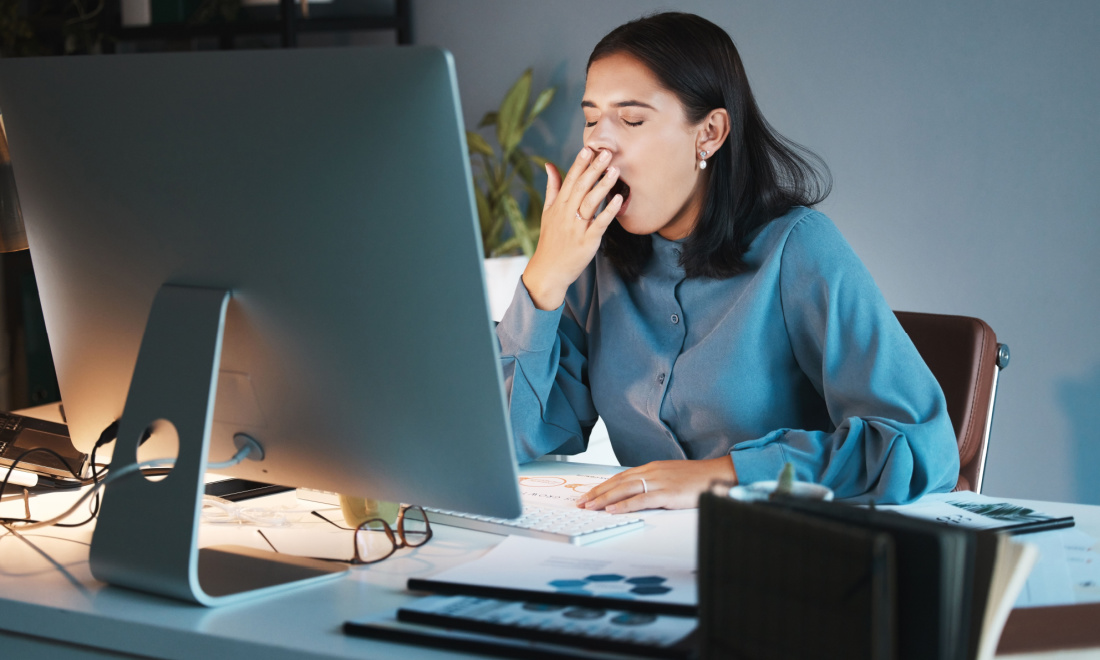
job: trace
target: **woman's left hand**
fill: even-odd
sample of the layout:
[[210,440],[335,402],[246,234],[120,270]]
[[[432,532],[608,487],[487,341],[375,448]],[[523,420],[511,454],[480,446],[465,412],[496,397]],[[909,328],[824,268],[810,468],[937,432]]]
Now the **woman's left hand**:
[[595,487],[576,501],[579,508],[598,510],[604,509],[611,513],[626,513],[646,509],[680,509],[697,507],[700,494],[707,490],[713,480],[736,482],[736,473],[730,456],[722,456],[713,459],[656,461],[621,472]]

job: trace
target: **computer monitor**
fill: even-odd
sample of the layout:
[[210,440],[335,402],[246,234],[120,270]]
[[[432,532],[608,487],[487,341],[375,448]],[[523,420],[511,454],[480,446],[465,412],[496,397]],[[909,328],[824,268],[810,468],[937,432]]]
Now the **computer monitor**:
[[[193,552],[205,465],[231,457],[245,435],[259,441],[264,456],[225,470],[247,479],[508,517],[521,514],[516,467],[496,342],[490,320],[465,138],[452,57],[438,48],[402,47],[128,55],[0,60],[0,102],[66,417],[75,446],[87,452],[111,421],[123,419],[111,470],[131,462],[145,430],[155,430],[150,445],[172,451],[164,439],[178,433],[179,455],[171,475],[157,483],[138,477],[109,484],[93,542],[92,571],[103,580],[214,605],[239,598],[248,591],[201,573],[215,561]],[[173,563],[175,586],[158,587],[161,560],[145,556],[182,554]]]

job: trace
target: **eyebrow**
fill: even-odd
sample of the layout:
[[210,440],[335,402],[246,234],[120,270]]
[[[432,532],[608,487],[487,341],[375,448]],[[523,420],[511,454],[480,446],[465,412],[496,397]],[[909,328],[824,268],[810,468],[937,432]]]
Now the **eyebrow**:
[[[632,107],[639,107],[654,110],[656,109],[652,106],[643,102],[635,100],[627,100],[613,103],[610,105],[615,108]],[[582,101],[581,106],[587,108],[596,108],[596,105],[590,101]]]

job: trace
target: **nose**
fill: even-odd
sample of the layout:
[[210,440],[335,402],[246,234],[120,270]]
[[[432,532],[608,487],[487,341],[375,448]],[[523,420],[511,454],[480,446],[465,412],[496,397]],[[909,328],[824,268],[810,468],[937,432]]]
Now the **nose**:
[[616,144],[607,118],[601,118],[588,131],[584,141],[585,146],[598,153],[602,149],[606,149],[614,156]]

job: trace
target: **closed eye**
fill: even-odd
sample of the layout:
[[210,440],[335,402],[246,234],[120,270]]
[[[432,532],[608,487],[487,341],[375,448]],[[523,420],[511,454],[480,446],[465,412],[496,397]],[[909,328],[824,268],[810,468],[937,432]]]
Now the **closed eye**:
[[[631,127],[639,127],[645,122],[642,120],[635,122],[629,121],[624,119],[623,122],[627,125]],[[584,125],[587,129],[595,126],[597,122],[594,121],[590,122],[585,121]]]

